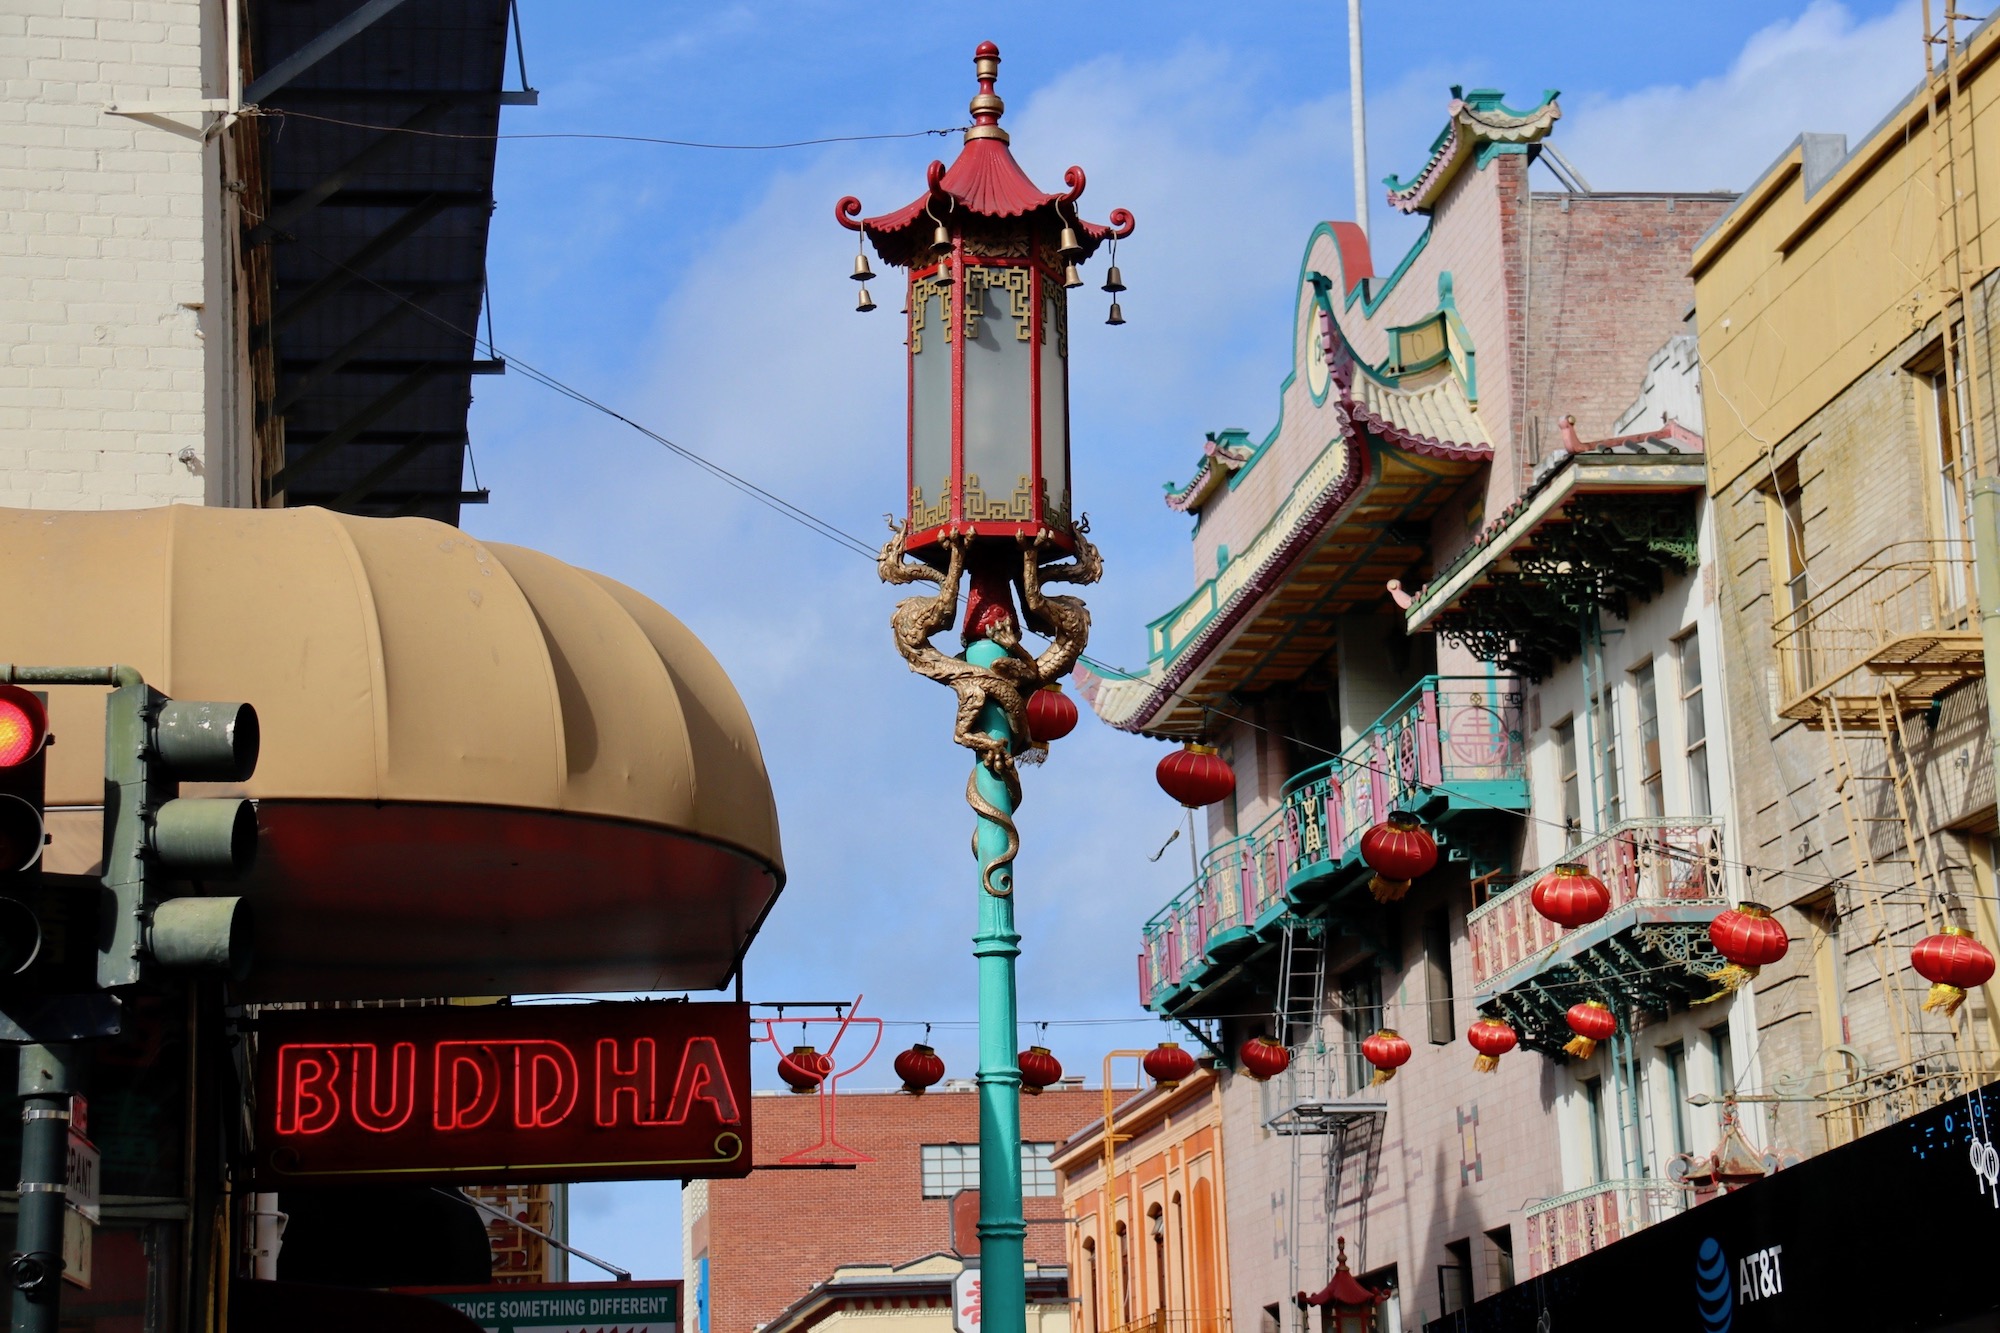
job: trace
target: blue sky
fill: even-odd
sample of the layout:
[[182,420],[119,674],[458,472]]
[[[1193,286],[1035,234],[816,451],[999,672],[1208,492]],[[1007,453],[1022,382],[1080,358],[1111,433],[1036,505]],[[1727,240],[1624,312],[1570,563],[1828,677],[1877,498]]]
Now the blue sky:
[[[1143,625],[1189,591],[1188,523],[1161,505],[1160,484],[1187,477],[1206,429],[1268,430],[1284,373],[1299,251],[1316,221],[1352,217],[1345,7],[1257,3],[1029,4],[917,11],[803,0],[757,5],[521,0],[528,77],[542,104],[506,111],[503,133],[592,132],[751,143],[962,125],[976,43],[996,40],[1016,156],[1047,187],[1074,161],[1089,172],[1086,217],[1128,206],[1139,226],[1120,252],[1128,325],[1106,329],[1096,280],[1078,294],[1071,357],[1076,492],[1109,566],[1092,594],[1095,658],[1143,665]],[[867,997],[864,1011],[901,1023],[941,1023],[931,1037],[956,1075],[972,1072],[974,886],[962,792],[968,756],[950,743],[951,695],[903,669],[885,630],[894,599],[865,561],[749,502],[626,427],[513,375],[478,381],[472,438],[491,506],[465,512],[474,536],[532,546],[635,585],[684,619],[735,676],[757,724],[779,802],[791,883],[749,958],[749,999]],[[851,236],[833,223],[832,202],[850,192],[881,213],[917,195],[928,160],[956,153],[956,136],[753,153],[565,140],[502,143],[489,265],[498,346],[875,544],[904,486],[899,291],[885,278],[873,316],[852,313]],[[1742,189],[1802,130],[1865,133],[1922,75],[1916,4],[1689,0],[1676,6],[1569,2],[1377,4],[1366,12],[1370,177],[1420,166],[1454,83],[1503,88],[1517,104],[1562,89],[1561,149],[1598,189]],[[1094,724],[1086,721],[1026,783],[1019,879],[1021,1010],[1073,1072],[1094,1073],[1104,1050],[1168,1036],[1136,1006],[1138,927],[1190,878],[1184,842],[1147,861],[1181,817],[1150,776],[1161,747]],[[572,1221],[577,1244],[648,1276],[679,1273],[676,1188],[638,1184],[578,1187]],[[1415,232],[1376,200],[1376,267],[1387,272]],[[899,1025],[855,1086],[890,1086],[887,1057],[922,1031]]]

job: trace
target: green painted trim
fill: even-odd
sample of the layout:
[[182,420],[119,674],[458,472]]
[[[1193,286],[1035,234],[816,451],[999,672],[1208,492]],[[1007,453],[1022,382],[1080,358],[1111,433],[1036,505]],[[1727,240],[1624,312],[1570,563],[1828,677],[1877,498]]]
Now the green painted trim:
[[1502,155],[1526,154],[1531,146],[1526,144],[1500,143],[1487,143],[1480,146],[1474,157],[1474,170],[1482,170],[1495,158]]
[[1361,302],[1363,318],[1371,317],[1394,289],[1416,258],[1427,246],[1433,231],[1433,224],[1427,220],[1424,230],[1382,284],[1379,290],[1372,290],[1373,278],[1364,280],[1345,294],[1343,309],[1351,309],[1358,298]]

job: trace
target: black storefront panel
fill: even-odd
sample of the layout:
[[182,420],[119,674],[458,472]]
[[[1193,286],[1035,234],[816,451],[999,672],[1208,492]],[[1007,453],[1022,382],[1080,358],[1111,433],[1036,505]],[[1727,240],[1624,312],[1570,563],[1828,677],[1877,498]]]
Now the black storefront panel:
[[1995,1083],[1708,1203],[1426,1326],[1426,1333],[1555,1333],[1613,1329],[1628,1333],[1792,1333],[1801,1330],[1855,1328],[1877,1333],[1963,1333],[2000,1327],[2000,1083]]

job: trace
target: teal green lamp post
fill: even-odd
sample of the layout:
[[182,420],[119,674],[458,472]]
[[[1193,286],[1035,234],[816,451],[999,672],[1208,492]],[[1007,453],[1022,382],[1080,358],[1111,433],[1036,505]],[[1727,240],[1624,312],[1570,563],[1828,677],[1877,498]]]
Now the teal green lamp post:
[[[936,584],[936,592],[902,600],[891,619],[896,645],[913,670],[952,688],[958,701],[954,740],[976,754],[965,797],[975,812],[979,1018],[981,1324],[994,1333],[1020,1333],[1026,1317],[1020,1147],[1013,863],[1020,844],[1013,816],[1021,800],[1016,758],[1042,750],[1076,715],[1056,687],[1087,647],[1089,616],[1080,598],[1047,594],[1049,583],[1094,583],[1102,567],[1084,522],[1073,520],[1068,419],[1068,291],[1083,284],[1079,267],[1107,244],[1114,250],[1104,286],[1113,296],[1108,323],[1123,324],[1114,245],[1134,227],[1130,213],[1114,209],[1107,225],[1084,221],[1076,210],[1086,177],[1071,166],[1063,193],[1043,193],[1013,160],[995,85],[1001,56],[990,41],[974,53],[978,84],[963,149],[952,165],[930,163],[925,192],[897,212],[862,219],[861,203],[850,195],[835,206],[838,221],[864,238],[851,275],[862,284],[856,308],[873,311],[867,244],[884,264],[908,270],[908,507],[879,561],[886,582]],[[962,651],[948,652],[931,641],[956,626]],[[1048,640],[1039,654],[1023,646],[1024,631]]]

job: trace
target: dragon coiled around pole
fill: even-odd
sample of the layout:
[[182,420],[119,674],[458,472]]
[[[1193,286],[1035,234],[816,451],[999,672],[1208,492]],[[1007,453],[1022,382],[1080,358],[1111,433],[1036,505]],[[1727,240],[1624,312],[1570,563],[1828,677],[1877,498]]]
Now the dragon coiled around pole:
[[[930,641],[955,623],[973,538],[966,532],[945,537],[946,568],[941,571],[905,555],[906,524],[891,521],[892,535],[878,557],[878,570],[885,583],[936,583],[936,593],[902,599],[890,618],[896,646],[914,672],[952,688],[958,701],[953,740],[974,752],[983,768],[1006,785],[1012,807],[1019,808],[1021,791],[1015,756],[1027,747],[1026,699],[1036,690],[1057,682],[1074,668],[1088,644],[1091,617],[1081,598],[1046,593],[1049,583],[1091,584],[1102,575],[1102,558],[1085,534],[1088,522],[1077,524],[1074,559],[1049,561],[1053,538],[1047,530],[1019,536],[1020,564],[1017,582],[1021,613],[1018,621],[1011,606],[987,617],[979,629],[1006,653],[988,668],[940,650]],[[967,802],[978,815],[1003,829],[1007,840],[1003,853],[981,868],[982,885],[989,894],[1011,895],[1011,876],[1003,877],[1019,851],[1019,835],[1011,816],[979,792],[977,770],[968,779]],[[998,708],[1006,720],[1008,737],[993,736],[977,724],[988,705]],[[1021,623],[1051,640],[1041,654],[1031,654],[1020,644]]]

